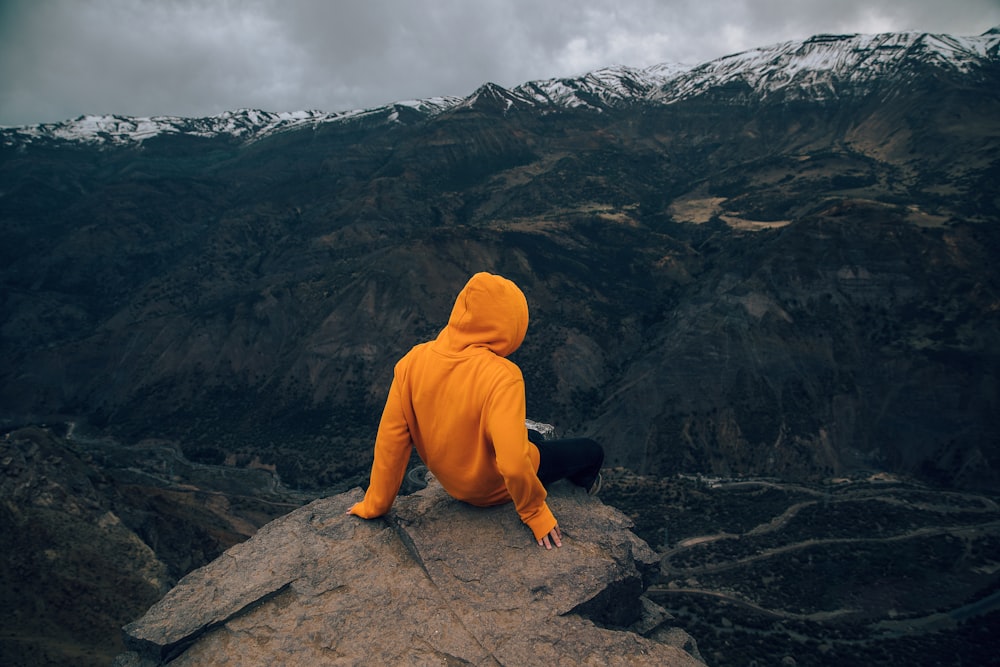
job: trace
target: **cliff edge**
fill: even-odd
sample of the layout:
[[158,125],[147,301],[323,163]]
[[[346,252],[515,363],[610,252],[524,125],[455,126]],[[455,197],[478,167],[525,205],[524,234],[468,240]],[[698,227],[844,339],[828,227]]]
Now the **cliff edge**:
[[548,500],[564,531],[563,548],[550,551],[538,548],[510,505],[482,510],[453,500],[432,480],[425,490],[398,498],[389,516],[372,522],[345,515],[346,508],[363,497],[360,489],[312,502],[264,526],[252,539],[233,547],[211,563],[187,575],[142,617],[124,628],[126,651],[114,661],[118,667],[205,665],[360,664],[483,665],[580,664],[704,667],[692,638],[670,624],[671,616],[641,595],[658,564],[657,554],[631,532],[629,518],[568,484],[555,484]]

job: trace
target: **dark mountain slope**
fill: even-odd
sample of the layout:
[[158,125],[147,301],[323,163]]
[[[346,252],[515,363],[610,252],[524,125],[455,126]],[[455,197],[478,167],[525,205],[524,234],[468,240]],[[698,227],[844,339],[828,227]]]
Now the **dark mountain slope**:
[[653,473],[696,472],[821,476],[858,467],[881,467],[955,484],[994,485],[998,468],[997,397],[998,112],[1000,83],[995,52],[958,72],[913,49],[913,59],[868,78],[836,80],[835,95],[816,95],[818,70],[806,86],[764,95],[750,74],[695,90],[689,71],[658,85],[675,93],[665,104],[631,73],[631,98],[589,95],[599,109],[560,104],[488,85],[465,101],[423,111],[407,106],[288,128],[246,141],[227,135],[164,134],[122,146],[58,140],[5,141],[0,156],[3,309],[0,405],[10,422],[73,415],[127,439],[155,435],[177,438],[189,452],[212,450],[276,463],[283,478],[306,487],[361,480],[393,362],[411,345],[437,333],[463,280],[476,270],[498,271],[522,284],[533,310],[528,339],[516,357],[528,380],[529,412],[568,431],[600,435],[612,461]]

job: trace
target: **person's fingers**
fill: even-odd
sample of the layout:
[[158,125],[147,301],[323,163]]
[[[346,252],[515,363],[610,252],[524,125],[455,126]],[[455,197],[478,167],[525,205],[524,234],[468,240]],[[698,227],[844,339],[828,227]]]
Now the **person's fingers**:
[[552,548],[553,544],[557,547],[562,547],[561,536],[561,530],[557,524],[551,529],[549,533],[542,538],[537,540],[537,544],[544,547],[550,551]]

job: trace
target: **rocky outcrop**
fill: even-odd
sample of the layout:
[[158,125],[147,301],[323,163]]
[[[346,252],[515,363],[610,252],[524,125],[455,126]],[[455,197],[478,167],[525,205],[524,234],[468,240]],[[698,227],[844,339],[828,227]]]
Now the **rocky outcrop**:
[[630,532],[631,523],[622,513],[568,485],[556,484],[550,491],[550,505],[564,529],[564,547],[548,551],[538,548],[510,505],[484,509],[456,502],[433,480],[427,488],[399,499],[386,518],[368,521],[344,514],[362,495],[359,489],[313,502],[265,526],[251,540],[231,548],[212,563],[189,574],[142,618],[124,627],[127,652],[116,659],[116,666],[373,664],[480,665],[581,664],[701,666],[694,640],[669,624],[671,616],[641,595],[659,559],[647,544]]

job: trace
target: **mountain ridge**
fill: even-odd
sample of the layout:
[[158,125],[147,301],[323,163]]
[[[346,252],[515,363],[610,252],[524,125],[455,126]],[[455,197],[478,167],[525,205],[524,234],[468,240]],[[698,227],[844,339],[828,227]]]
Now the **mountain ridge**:
[[551,110],[587,108],[597,111],[638,103],[672,104],[701,95],[713,89],[744,83],[761,99],[820,99],[850,85],[855,92],[909,60],[946,70],[951,69],[964,73],[1000,56],[1000,26],[974,38],[924,32],[836,35],[819,35],[728,55],[697,65],[662,63],[640,68],[619,65],[600,68],[579,76],[530,81],[509,89],[488,82],[466,97],[436,97],[396,102],[377,107],[338,112],[307,110],[282,113],[245,108],[199,119],[169,116],[133,117],[114,115],[85,115],[59,123],[0,128],[0,141],[3,145],[25,147],[34,142],[55,140],[128,146],[167,132],[207,138],[224,136],[252,143],[275,133],[330,123],[350,122],[364,117],[383,116],[386,123],[400,122],[400,110],[411,110],[420,118],[430,118],[450,109],[475,106],[483,96],[506,100],[500,107],[501,112],[516,106],[547,107]]

